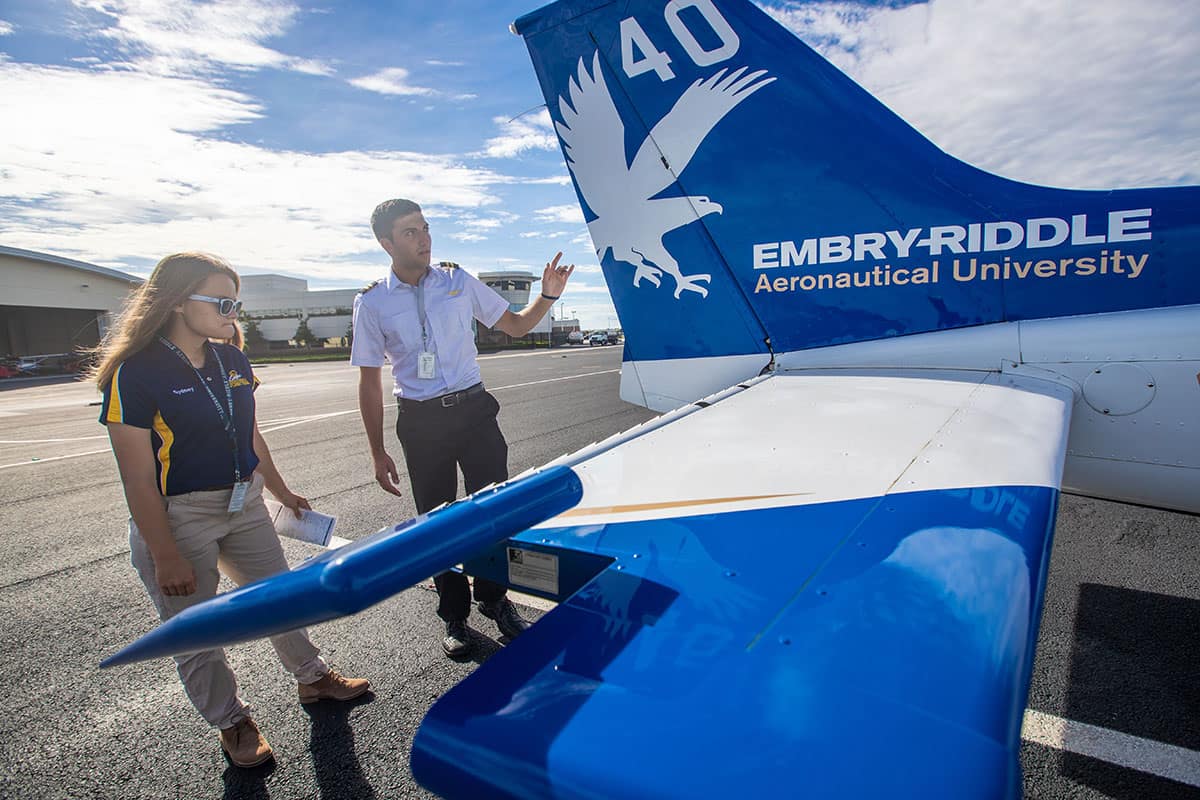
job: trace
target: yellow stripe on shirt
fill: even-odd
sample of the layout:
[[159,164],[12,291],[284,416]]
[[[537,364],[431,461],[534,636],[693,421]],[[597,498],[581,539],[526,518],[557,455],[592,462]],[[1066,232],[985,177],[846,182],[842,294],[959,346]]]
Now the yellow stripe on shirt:
[[123,363],[118,366],[111,379],[110,384],[110,400],[106,422],[111,423],[123,423],[123,413],[120,394],[120,375],[123,368]]
[[160,412],[156,411],[153,421],[153,428],[158,434],[162,442],[157,454],[158,461],[161,467],[160,476],[160,488],[162,495],[167,496],[167,481],[170,464],[170,451],[175,437],[173,432],[165,422]]

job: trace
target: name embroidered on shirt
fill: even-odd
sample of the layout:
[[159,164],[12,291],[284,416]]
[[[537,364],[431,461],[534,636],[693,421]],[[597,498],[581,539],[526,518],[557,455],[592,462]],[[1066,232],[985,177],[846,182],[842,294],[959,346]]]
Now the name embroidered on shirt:
[[194,387],[185,387],[187,388],[171,389],[172,393],[176,395],[182,395],[196,391]]

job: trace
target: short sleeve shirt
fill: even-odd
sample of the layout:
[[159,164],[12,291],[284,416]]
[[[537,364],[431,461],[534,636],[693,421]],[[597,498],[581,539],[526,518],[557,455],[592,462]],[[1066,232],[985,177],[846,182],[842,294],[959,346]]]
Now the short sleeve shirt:
[[[398,279],[393,272],[357,297],[354,304],[353,337],[350,363],[355,366],[382,367],[385,359],[391,361],[395,395],[414,400],[424,400],[467,388],[481,381],[472,319],[492,328],[509,307],[507,300],[461,268],[434,267],[427,271],[420,284],[426,319],[423,333],[419,310],[418,289]],[[435,354],[436,366],[434,378],[418,378],[418,355],[424,350]]]
[[[212,398],[200,385],[195,369],[157,340],[118,365],[109,385],[104,388],[100,423],[121,423],[150,430],[159,492],[166,496],[230,485],[235,481],[234,451]],[[199,373],[213,394],[229,413],[223,380],[228,380],[233,400],[238,459],[242,480],[249,479],[259,462],[252,445],[255,410],[254,390],[258,382],[245,355],[237,347],[212,343],[225,369],[224,376],[211,348]]]

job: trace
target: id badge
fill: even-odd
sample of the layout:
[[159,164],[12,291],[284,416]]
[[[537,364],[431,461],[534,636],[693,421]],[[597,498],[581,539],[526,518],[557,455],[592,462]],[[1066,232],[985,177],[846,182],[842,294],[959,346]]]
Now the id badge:
[[250,485],[250,481],[243,481],[234,483],[231,493],[228,509],[228,513],[235,513],[240,512],[243,508],[247,492]]
[[433,379],[436,374],[436,355],[431,352],[422,352],[418,354],[417,375],[419,379]]

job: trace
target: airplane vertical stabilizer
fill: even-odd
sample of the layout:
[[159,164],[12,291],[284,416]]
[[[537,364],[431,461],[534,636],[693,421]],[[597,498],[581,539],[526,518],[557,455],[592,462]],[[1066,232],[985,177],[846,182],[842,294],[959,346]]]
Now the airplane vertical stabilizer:
[[1096,191],[1054,189],[1020,183],[984,172],[946,154],[757,7],[744,0],[638,0],[622,3],[563,0],[519,19],[513,27],[526,41],[626,336],[623,397],[655,407],[691,400],[762,370],[774,354],[976,325],[1200,303],[1200,275],[1192,264],[1200,243],[1200,187]]

